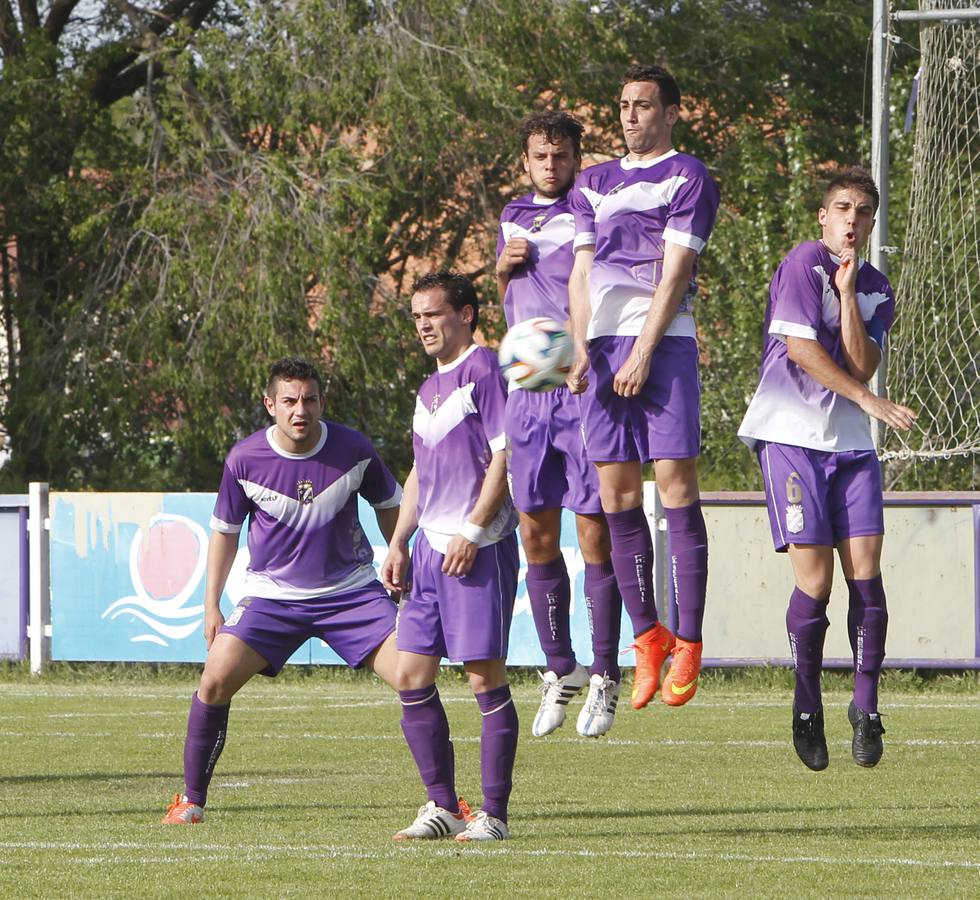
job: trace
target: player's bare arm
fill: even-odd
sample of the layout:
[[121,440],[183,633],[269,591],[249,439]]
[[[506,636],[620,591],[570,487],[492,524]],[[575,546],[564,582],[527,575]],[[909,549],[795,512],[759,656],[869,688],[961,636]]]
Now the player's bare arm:
[[418,480],[415,468],[413,467],[404,485],[402,498],[392,533],[388,539],[389,549],[381,568],[380,576],[384,587],[390,591],[405,591],[408,587],[409,556],[408,543],[418,526]]
[[871,392],[866,385],[836,364],[824,348],[816,340],[789,336],[787,340],[787,351],[789,358],[815,380],[826,388],[856,403],[863,411],[891,427],[902,430],[910,430],[918,414],[909,408],[892,402]]
[[690,283],[697,254],[694,250],[669,242],[665,242],[662,277],[654,292],[653,298],[640,333],[627,360],[616,374],[613,386],[616,393],[626,397],[637,396],[649,376],[651,357],[667,329],[675,317]]
[[390,545],[394,534],[400,512],[400,505],[384,508],[375,509],[375,516],[380,530],[387,543]]
[[220,609],[220,598],[222,594],[237,553],[239,538],[238,533],[229,533],[212,531],[209,539],[206,574],[204,631],[207,647],[210,648],[214,639],[224,622],[224,617]]
[[507,242],[497,260],[495,272],[499,297],[502,299],[505,293],[514,268],[527,262],[530,257],[530,242],[525,238],[514,237]]
[[[506,451],[500,450],[493,454],[485,476],[477,502],[467,516],[466,527],[472,525],[479,531],[490,525],[507,496],[508,490],[506,475]],[[472,540],[462,532],[453,536],[448,544],[442,568],[443,572],[452,577],[461,577],[466,575],[472,567],[479,549],[478,540]],[[470,532],[470,537],[476,537],[475,532]]]
[[835,275],[835,282],[840,298],[840,327],[842,351],[850,374],[859,381],[866,382],[872,377],[881,360],[881,353],[877,343],[868,336],[857,298],[856,287],[858,268],[857,254],[855,247],[845,247],[840,254],[841,264]]
[[568,285],[570,318],[569,322],[574,348],[574,359],[566,383],[573,394],[582,393],[588,385],[587,373],[589,366],[587,347],[587,337],[588,325],[591,318],[591,303],[589,295],[589,279],[595,254],[595,246],[584,246],[576,249],[574,262]]

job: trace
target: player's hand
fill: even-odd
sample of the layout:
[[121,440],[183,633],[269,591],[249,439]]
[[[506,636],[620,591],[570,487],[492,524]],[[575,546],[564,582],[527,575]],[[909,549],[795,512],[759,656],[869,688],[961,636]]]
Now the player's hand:
[[204,625],[204,633],[207,647],[209,650],[211,645],[225,621],[225,618],[218,607],[214,607],[206,606],[205,610]]
[[858,267],[856,248],[852,245],[845,245],[840,252],[841,263],[836,272],[834,278],[835,284],[841,296],[848,295],[855,296]]
[[566,378],[566,384],[572,394],[581,394],[588,388],[588,380],[587,373],[590,366],[588,355],[585,348],[576,346],[572,365]]
[[442,572],[452,577],[462,577],[468,574],[474,564],[479,548],[477,544],[470,541],[460,534],[455,534],[449,542],[442,567]]
[[901,430],[909,431],[917,418],[917,413],[910,408],[894,403],[887,399],[870,392],[858,403],[862,410],[890,427]]
[[525,238],[516,237],[509,239],[496,263],[496,273],[501,275],[510,274],[516,266],[524,264],[529,260],[531,251],[529,241]]
[[650,375],[650,359],[639,354],[634,343],[634,347],[626,361],[614,377],[613,386],[615,393],[625,397],[632,397],[638,395]]
[[389,546],[388,553],[381,567],[380,575],[384,587],[393,594],[407,591],[410,586],[409,564],[410,558],[407,547],[393,544]]

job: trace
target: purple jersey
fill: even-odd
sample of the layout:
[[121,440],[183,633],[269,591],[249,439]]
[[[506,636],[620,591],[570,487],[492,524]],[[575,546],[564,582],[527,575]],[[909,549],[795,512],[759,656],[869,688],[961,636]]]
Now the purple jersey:
[[[438,368],[419,388],[413,422],[413,441],[419,490],[418,520],[431,546],[440,553],[445,553],[450,539],[457,534],[476,503],[493,453],[505,449],[504,429],[506,394],[503,378],[494,355],[487,349],[474,344],[452,363]],[[515,530],[517,519],[509,494],[480,543],[481,547],[491,545]]]
[[[783,260],[772,279],[765,323],[765,336],[759,384],[739,429],[739,436],[751,447],[759,440],[833,452],[874,449],[868,417],[855,403],[819,384],[788,358],[786,339],[790,336],[817,340],[838,366],[847,371],[840,335],[840,298],[833,280],[840,262],[819,240],[799,244]],[[857,301],[869,336],[881,345],[894,316],[894,297],[886,277],[868,262],[860,260],[856,287]]]
[[[701,252],[710,236],[719,204],[719,193],[705,166],[696,158],[673,150],[655,159],[635,161],[625,158],[591,166],[579,174],[569,199],[575,218],[575,248],[594,245],[595,253],[590,280],[591,317],[587,338],[608,335],[639,335],[661,276],[666,241]],[[696,289],[696,263],[690,283],[677,315],[665,333],[669,335],[696,337],[692,314]]]
[[575,222],[566,195],[556,200],[543,199],[532,193],[511,202],[503,210],[498,231],[497,254],[498,259],[510,238],[524,238],[531,244],[528,263],[517,266],[512,270],[503,302],[508,327],[531,318],[543,316],[564,324],[568,317],[568,282],[573,263],[573,242],[575,235]]
[[276,600],[302,600],[338,594],[364,586],[376,579],[373,550],[361,528],[357,514],[358,493],[376,508],[397,507],[401,498],[401,489],[366,436],[339,424],[320,421],[321,435],[315,447],[303,455],[288,453],[273,440],[274,425],[237,443],[227,456],[211,523],[212,530],[235,535],[249,516],[248,545],[250,559],[244,583],[247,595]]

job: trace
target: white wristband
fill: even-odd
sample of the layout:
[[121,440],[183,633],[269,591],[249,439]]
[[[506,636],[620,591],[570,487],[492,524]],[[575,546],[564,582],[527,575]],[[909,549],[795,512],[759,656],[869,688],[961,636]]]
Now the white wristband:
[[459,532],[465,539],[475,544],[480,544],[485,537],[486,533],[486,528],[475,524],[467,520],[463,524]]

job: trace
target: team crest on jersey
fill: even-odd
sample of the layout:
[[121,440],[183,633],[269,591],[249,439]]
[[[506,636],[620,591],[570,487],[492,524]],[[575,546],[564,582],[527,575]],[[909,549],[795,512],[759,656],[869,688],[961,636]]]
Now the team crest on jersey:
[[538,215],[533,219],[532,224],[529,230],[532,233],[540,232],[547,218],[547,213],[543,213]]
[[433,397],[430,407],[430,414],[435,414],[438,408],[441,398],[439,393],[437,392]]
[[297,500],[304,505],[312,505],[314,498],[314,488],[312,480],[298,480],[296,484],[297,492]]
[[797,534],[804,530],[804,514],[803,505],[799,503],[793,503],[786,506],[786,527],[788,533]]

